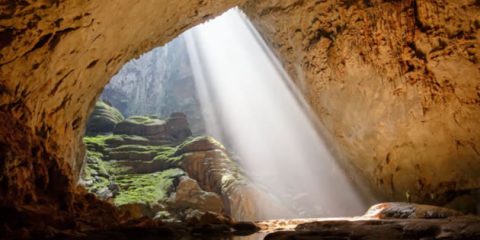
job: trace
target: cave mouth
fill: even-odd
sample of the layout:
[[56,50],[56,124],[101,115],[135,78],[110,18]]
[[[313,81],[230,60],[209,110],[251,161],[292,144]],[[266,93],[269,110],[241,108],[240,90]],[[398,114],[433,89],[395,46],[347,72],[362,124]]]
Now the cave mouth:
[[[1,4],[0,51],[0,182],[0,239],[104,239],[149,238],[184,239],[185,235],[216,231],[223,233],[255,226],[231,221],[228,215],[236,219],[258,219],[257,202],[273,207],[272,195],[278,195],[285,180],[297,175],[295,168],[279,177],[262,178],[257,175],[265,170],[274,170],[284,156],[296,164],[301,163],[299,156],[289,157],[290,148],[276,143],[277,139],[286,139],[291,143],[313,143],[305,138],[298,142],[285,128],[273,128],[266,134],[257,135],[260,120],[269,119],[268,127],[289,118],[276,117],[272,112],[252,110],[267,103],[271,98],[255,91],[257,87],[244,89],[241,101],[227,101],[221,97],[242,73],[229,70],[227,78],[215,67],[237,59],[218,61],[213,47],[199,43],[199,35],[187,41],[187,53],[197,53],[198,67],[194,74],[195,89],[202,84],[198,77],[209,74],[206,90],[196,92],[202,114],[209,108],[220,121],[212,126],[204,116],[204,128],[227,125],[226,131],[240,131],[232,137],[250,137],[228,140],[228,135],[201,136],[186,111],[128,115],[112,102],[98,102],[95,111],[113,113],[107,120],[108,131],[88,132],[85,142],[89,150],[84,166],[83,132],[89,109],[96,101],[100,90],[125,61],[154,46],[161,45],[189,27],[204,21],[237,4],[246,12],[295,78],[325,127],[336,138],[332,142],[336,150],[345,152],[345,160],[367,178],[370,186],[392,201],[412,201],[459,208],[474,213],[479,210],[478,152],[475,144],[479,142],[478,99],[478,5],[475,1],[218,1],[115,1],[9,1]],[[303,238],[358,239],[480,239],[480,222],[477,216],[466,216],[450,209],[407,203],[384,203],[371,208],[364,221],[357,218],[334,221],[326,219],[264,221],[257,226],[277,226],[267,239]],[[249,150],[259,155],[273,152],[279,156],[273,167],[258,167],[258,159],[249,169]],[[304,116],[286,110],[289,100],[267,77],[257,82],[275,90],[276,106],[293,116]],[[255,112],[254,127],[231,127],[236,123],[246,124],[246,119],[237,118],[234,113]],[[76,183],[83,165],[82,185],[96,186],[97,198]],[[335,178],[328,187],[325,195],[341,193],[344,189],[337,186]],[[190,207],[192,200],[208,202],[206,211]],[[302,172],[325,176],[317,165],[305,164],[311,168]],[[178,211],[155,201],[160,198],[173,200]],[[112,207],[120,193],[130,190],[131,194],[122,194],[125,205]],[[290,199],[304,204],[305,194],[288,194]],[[216,96],[211,107],[205,106],[202,91],[207,97]],[[256,105],[245,108],[231,107],[233,103],[250,102]],[[183,91],[166,91],[186,101]],[[297,215],[301,211],[293,201],[288,203]],[[311,204],[306,204],[308,212],[320,216]],[[309,184],[290,186],[302,192]],[[216,94],[216,85],[231,81]],[[258,140],[275,133],[275,140]],[[255,152],[259,141],[268,145]],[[296,101],[306,108],[293,90]],[[182,224],[165,224],[182,219]],[[139,82],[146,90],[154,88]],[[135,158],[131,163],[120,158]],[[340,201],[348,198],[326,197]],[[256,53],[268,52],[268,48],[263,48]],[[214,105],[227,103],[229,108]]]
[[88,121],[84,141],[87,151],[80,183],[101,199],[109,201],[135,218],[146,217],[168,221],[188,222],[197,215],[207,212],[228,216],[238,221],[247,221],[288,218],[340,217],[361,215],[367,208],[355,188],[334,159],[317,131],[307,105],[284,69],[246,16],[237,7],[212,20],[190,29],[166,45],[148,52],[124,65],[105,88]]

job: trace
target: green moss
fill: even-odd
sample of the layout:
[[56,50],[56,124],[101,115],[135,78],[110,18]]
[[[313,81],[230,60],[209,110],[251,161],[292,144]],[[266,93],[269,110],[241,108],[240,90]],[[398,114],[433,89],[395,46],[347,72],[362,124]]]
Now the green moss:
[[87,126],[87,133],[90,135],[95,135],[99,133],[106,132],[111,132],[114,128],[117,123],[121,122],[124,118],[122,114],[115,108],[101,101],[97,101],[94,110],[91,115],[88,121]]
[[176,150],[176,147],[164,146],[156,146],[152,148],[152,151],[154,151],[156,156],[158,157],[162,156],[163,157],[169,158],[167,157],[173,156]]
[[175,156],[175,152],[177,151],[177,148],[175,147],[162,146],[155,149],[156,156],[153,159],[154,162],[160,162],[166,167],[179,167],[182,157],[180,156]]
[[83,141],[87,147],[92,146],[105,147],[105,140],[111,136],[108,135],[99,135],[95,136],[85,136],[83,139]]
[[104,152],[105,150],[110,151],[107,147],[114,148],[123,145],[129,146],[134,145],[138,146],[141,145],[149,145],[149,140],[143,137],[138,136],[134,135],[117,135],[106,135],[86,136],[82,139],[87,147],[87,149],[91,150]]
[[113,162],[105,162],[104,164],[105,168],[109,173],[111,175],[115,177],[122,174],[127,174],[132,173],[132,170],[134,170],[134,166],[128,162],[124,163],[125,162],[119,162],[115,161]]
[[96,110],[107,112],[110,116],[114,120],[118,122],[123,120],[124,118],[124,117],[120,112],[119,110],[109,105],[102,101],[97,101],[95,105]]
[[164,121],[154,116],[130,116],[124,121],[135,124],[142,124],[144,125],[155,124],[163,123]]
[[84,169],[82,174],[82,178],[86,181],[90,181],[93,183],[86,188],[91,192],[95,192],[98,190],[108,186],[110,182],[110,175],[105,164],[102,160],[98,155],[102,155],[95,152],[87,151],[87,163],[84,167]]
[[[174,155],[178,149],[176,146],[168,145],[157,145],[150,141],[146,138],[135,135],[130,135],[126,134],[121,134],[88,136],[84,138],[84,142],[87,147],[87,164],[83,173],[83,178],[88,181],[93,183],[87,187],[90,191],[96,193],[114,183],[119,186],[119,192],[114,198],[115,205],[123,205],[131,203],[136,203],[153,204],[166,199],[169,193],[173,188],[173,182],[176,177],[186,174],[178,167],[181,165],[182,155]],[[161,121],[153,117],[142,117],[137,116],[126,119],[140,124],[156,124]],[[190,137],[183,145],[191,144],[195,139]],[[230,179],[225,179],[224,183],[229,185]]]
[[176,149],[177,148],[163,145],[139,145],[130,144],[126,145],[122,145],[115,148],[110,149],[106,149],[110,152],[115,153],[127,153],[150,154],[156,157],[156,156],[160,157],[167,158],[171,156],[175,153]]
[[155,153],[151,151],[141,152],[143,151],[112,151],[108,153],[106,160],[121,160],[142,161],[148,161],[152,160],[155,156]]
[[110,180],[107,178],[102,177],[98,177],[94,183],[90,188],[89,186],[89,191],[94,192],[96,192],[107,187],[110,183]]
[[144,151],[150,151],[152,147],[143,145],[137,145],[129,144],[127,145],[122,145],[118,147],[110,149],[112,150],[110,151],[135,151],[139,152]]
[[181,169],[175,168],[176,169],[171,169],[160,172],[148,174],[131,174],[121,175],[117,177],[117,184],[119,185],[120,189],[119,195],[115,198],[114,202],[116,206],[132,203],[141,203],[150,204],[157,203],[165,199],[168,197],[168,193],[172,188],[174,179],[177,177],[185,174]]
[[200,136],[196,137],[191,137],[187,138],[184,142],[179,145],[178,145],[176,153],[175,151],[175,156],[178,156],[188,152],[203,151],[207,151],[217,149],[225,149],[223,145],[212,137],[208,136]]
[[102,152],[98,152],[93,150],[87,150],[86,153],[88,157],[93,157],[101,159],[103,159],[104,156]]
[[180,149],[191,144],[199,138],[201,137],[195,137],[191,136],[191,137],[186,138],[184,141],[177,146],[177,149]]
[[105,138],[105,143],[111,146],[117,146],[125,144],[148,144],[149,142],[150,141],[146,138],[140,136],[132,135],[126,135],[123,134],[119,135],[111,135],[111,137],[106,139]]

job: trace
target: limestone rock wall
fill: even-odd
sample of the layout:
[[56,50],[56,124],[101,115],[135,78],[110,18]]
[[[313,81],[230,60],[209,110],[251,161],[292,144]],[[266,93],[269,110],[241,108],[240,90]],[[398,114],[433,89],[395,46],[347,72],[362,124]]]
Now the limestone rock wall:
[[186,114],[192,131],[194,135],[198,135],[205,134],[205,128],[200,104],[197,98],[197,91],[184,37],[180,36],[162,47],[156,48],[142,55],[137,59],[133,59],[124,65],[120,71],[111,79],[108,85],[104,88],[101,98],[111,104],[122,112],[125,116],[144,115],[167,116],[175,112],[182,112]]
[[[474,0],[423,0],[385,1],[325,0],[321,1],[285,0],[252,1],[242,7],[253,20],[258,29],[276,52],[308,99],[319,118],[332,137],[333,146],[383,194],[390,198],[404,199],[406,195],[416,200],[425,201],[447,192],[474,189],[480,186],[479,144],[480,139],[479,18],[479,3]],[[23,204],[52,201],[65,210],[72,208],[74,186],[83,161],[81,139],[87,117],[103,87],[125,62],[154,47],[163,45],[184,30],[242,2],[237,0],[115,1],[91,0],[0,1],[0,197],[0,204]]]
[[372,186],[386,198],[392,199],[444,203],[452,199],[456,193],[480,187],[480,55],[479,47],[480,7],[477,1],[470,0],[340,1],[249,1],[244,8],[266,40],[283,62],[311,105],[333,141],[333,146],[355,170],[362,172]]
[[0,147],[1,151],[0,156],[0,204],[19,205],[36,202],[44,198],[51,199],[63,208],[68,209],[72,208],[73,192],[83,160],[84,151],[81,140],[88,115],[101,91],[108,81],[125,62],[154,47],[164,44],[186,29],[218,14],[238,3],[234,0],[220,0],[192,1],[188,0],[168,1],[164,0],[152,1],[120,1],[52,0],[31,1],[0,1]]

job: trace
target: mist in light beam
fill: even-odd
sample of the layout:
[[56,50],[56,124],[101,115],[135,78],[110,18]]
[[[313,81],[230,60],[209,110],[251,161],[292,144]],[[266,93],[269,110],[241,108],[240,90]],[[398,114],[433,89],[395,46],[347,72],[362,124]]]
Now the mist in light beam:
[[[231,9],[221,16],[187,31],[185,35],[200,100],[205,116],[207,130],[211,135],[231,144],[240,157],[240,163],[251,180],[260,186],[293,210],[295,216],[284,216],[285,218],[300,217],[326,217],[359,215],[365,211],[365,206],[347,177],[335,161],[318,133],[308,112],[308,107],[275,57],[246,16],[239,9]],[[279,216],[272,209],[264,208],[263,216]]]

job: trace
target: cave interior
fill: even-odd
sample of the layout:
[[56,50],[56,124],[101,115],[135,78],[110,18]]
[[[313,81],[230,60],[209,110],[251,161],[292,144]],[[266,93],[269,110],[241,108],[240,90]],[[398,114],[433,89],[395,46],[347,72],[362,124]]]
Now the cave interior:
[[315,239],[480,239],[480,3],[475,0],[336,1],[272,0],[173,1],[26,0],[0,2],[0,178],[0,239]]

